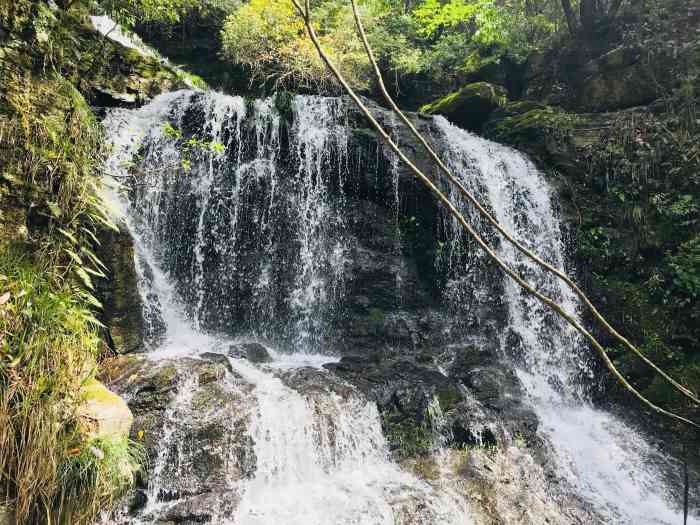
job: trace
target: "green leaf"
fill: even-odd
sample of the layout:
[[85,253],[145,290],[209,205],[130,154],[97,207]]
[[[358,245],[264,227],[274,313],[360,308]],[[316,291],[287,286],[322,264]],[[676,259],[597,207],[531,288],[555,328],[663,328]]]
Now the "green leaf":
[[88,273],[82,268],[76,266],[73,270],[87,288],[94,290],[94,286],[90,277]]
[[79,255],[73,251],[68,249],[64,249],[64,252],[68,254],[74,262],[80,266],[83,266],[83,262]]
[[62,210],[58,204],[54,202],[48,201],[47,200],[47,205],[49,208],[53,216],[58,219],[63,215]]
[[62,228],[57,228],[58,231],[63,235],[72,243],[75,245],[78,245],[78,241],[74,235],[70,232]]

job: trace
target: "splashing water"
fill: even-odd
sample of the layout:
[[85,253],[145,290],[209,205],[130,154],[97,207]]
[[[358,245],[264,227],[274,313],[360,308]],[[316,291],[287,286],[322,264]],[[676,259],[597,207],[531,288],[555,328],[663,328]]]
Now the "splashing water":
[[[670,492],[663,480],[663,470],[678,469],[668,459],[651,447],[637,431],[614,416],[592,406],[579,378],[593,378],[593,373],[585,356],[585,344],[577,332],[533,297],[520,289],[514,281],[506,278],[504,285],[511,337],[504,337],[502,343],[505,352],[515,360],[519,377],[527,392],[528,400],[540,420],[540,431],[551,444],[560,472],[581,496],[591,501],[608,523],[651,524],[673,524],[682,522],[682,512],[677,509],[679,500],[669,501]],[[526,157],[512,149],[480,138],[462,130],[438,116],[435,121],[441,132],[441,143],[450,166],[468,187],[489,204],[499,222],[522,243],[556,267],[564,268],[564,247],[561,227],[552,204],[552,192],[544,178]],[[566,311],[578,315],[579,303],[573,291],[518,252],[512,245],[504,241],[498,244],[497,254],[534,285],[561,304]],[[700,523],[691,517],[689,523]]]

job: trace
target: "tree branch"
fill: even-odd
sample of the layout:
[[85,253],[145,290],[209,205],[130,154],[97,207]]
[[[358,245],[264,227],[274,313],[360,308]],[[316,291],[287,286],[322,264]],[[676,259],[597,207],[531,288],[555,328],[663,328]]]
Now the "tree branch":
[[571,34],[575,35],[577,31],[577,23],[575,15],[570,0],[561,0],[561,5],[564,12],[568,27]]

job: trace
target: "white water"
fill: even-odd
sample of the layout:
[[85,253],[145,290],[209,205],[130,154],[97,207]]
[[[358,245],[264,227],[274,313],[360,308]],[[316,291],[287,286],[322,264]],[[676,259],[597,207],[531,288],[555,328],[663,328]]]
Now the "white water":
[[[521,341],[511,348],[503,337],[504,352],[515,356],[519,375],[528,395],[528,401],[540,419],[540,432],[551,444],[560,472],[582,497],[590,501],[608,523],[643,524],[678,524],[684,522],[679,499],[670,502],[671,492],[664,482],[663,469],[680,469],[646,442],[637,431],[614,416],[592,406],[579,382],[580,377],[593,377],[586,355],[589,350],[575,331],[528,294],[522,292],[514,281],[507,279],[504,284],[511,328]],[[441,131],[447,160],[466,185],[490,202],[493,212],[504,228],[554,266],[564,268],[564,246],[561,226],[553,209],[551,188],[528,159],[513,149],[490,142],[455,127],[438,116],[436,122]],[[497,253],[539,288],[560,302],[568,312],[578,315],[579,303],[573,292],[518,253],[511,244],[503,242],[498,247]],[[699,519],[691,517],[688,523],[700,523]]]
[[126,33],[122,27],[107,15],[89,16],[94,28],[103,35],[112,40],[128,48],[138,50],[143,56],[156,57],[155,52],[141,41],[137,34],[131,33]]
[[[326,271],[344,265],[344,255],[337,229],[342,230],[341,219],[329,212],[324,178],[331,148],[342,153],[346,141],[344,125],[338,123],[337,103],[328,99],[299,97],[294,101],[297,113],[294,148],[299,161],[294,194],[286,196],[301,223],[296,231],[301,249],[292,264],[296,275],[290,294],[298,352],[290,354],[269,349],[275,362],[262,368],[242,360],[230,359],[234,371],[255,388],[248,432],[254,443],[256,469],[254,478],[242,487],[242,496],[234,516],[216,515],[214,523],[247,525],[466,525],[471,523],[463,501],[404,471],[391,461],[375,405],[346,385],[342,396],[329,389],[301,393],[283,384],[274,371],[312,365],[316,366],[337,359],[311,350],[323,328],[322,317],[341,287],[340,272]],[[172,275],[163,266],[172,255],[168,247],[168,217],[161,213],[175,196],[172,188],[183,183],[180,152],[162,128],[167,121],[179,125],[191,93],[172,93],[158,98],[140,110],[114,110],[104,123],[114,146],[106,170],[126,181],[134,155],[146,145],[142,164],[156,171],[154,179],[147,177],[134,204],[117,188],[111,187],[106,195],[135,238],[136,255],[141,273],[140,291],[146,307],[159,310],[165,334],[154,340],[149,356],[152,360],[169,360],[211,352],[223,353],[234,340],[211,331],[205,333],[202,308],[211,300],[205,273],[212,263],[208,240],[209,214],[222,203],[216,192],[229,188],[235,200],[226,215],[234,235],[225,239],[226,245],[215,244],[214,250],[234,256],[239,215],[244,212],[245,188],[262,177],[269,181],[269,214],[276,204],[275,198],[278,117],[267,102],[255,106],[257,156],[246,164],[241,161],[241,122],[246,112],[241,99],[208,93],[205,100],[205,117],[210,135],[224,143],[230,160],[231,148],[238,148],[235,187],[224,188],[223,153],[213,153],[193,166],[190,193],[197,201],[192,274],[194,309],[183,303]],[[147,504],[139,518],[126,518],[139,523],[157,523],[158,512],[171,504],[158,498],[182,481],[172,475],[167,450],[191,412],[193,379],[181,381],[177,395],[166,412],[160,451],[151,467]],[[265,324],[271,290],[270,265],[262,262],[250,314]],[[234,265],[217,270],[231,272],[238,268]],[[227,388],[240,388],[233,381]],[[176,175],[165,175],[163,167]]]

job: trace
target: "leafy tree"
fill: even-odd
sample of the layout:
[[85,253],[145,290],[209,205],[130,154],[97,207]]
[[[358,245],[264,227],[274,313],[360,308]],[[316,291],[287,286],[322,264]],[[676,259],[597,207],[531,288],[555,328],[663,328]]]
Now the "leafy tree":
[[574,5],[571,0],[561,0],[561,4],[565,15],[570,32],[575,35],[581,28],[584,33],[590,35],[601,25],[614,19],[617,15],[625,0],[579,0],[580,25],[576,17],[574,9]]
[[[311,44],[304,36],[303,24],[297,17],[289,0],[252,0],[233,12],[226,20],[221,34],[224,56],[232,62],[245,65],[250,71],[253,79],[278,86],[314,89],[324,91],[331,89],[334,84]],[[360,44],[355,37],[350,8],[344,2],[332,0],[315,4],[314,15],[323,31],[320,35],[323,44],[348,77],[359,87],[366,87],[368,79],[368,64]],[[375,9],[376,5],[369,5],[368,10]]]
[[102,6],[110,16],[110,17],[123,26],[132,28],[136,23],[151,22],[162,22],[173,23],[178,22],[183,14],[195,8],[200,3],[195,0],[108,0],[101,3]]
[[[459,76],[470,73],[489,63],[496,62],[505,57],[515,62],[522,62],[557,29],[560,15],[558,0],[535,2],[527,0],[425,0],[421,2],[386,0],[365,0],[359,7],[363,17],[373,22],[367,29],[367,34],[383,70],[396,76],[419,75],[436,84],[449,88]],[[289,0],[252,0],[237,8],[227,19],[221,34],[224,54],[227,60],[247,67],[258,80],[288,87],[306,86],[327,89],[335,83],[304,36]],[[363,91],[372,86],[367,60],[357,42],[349,2],[342,0],[323,0],[312,4],[312,15],[317,25],[321,42],[350,83]]]

